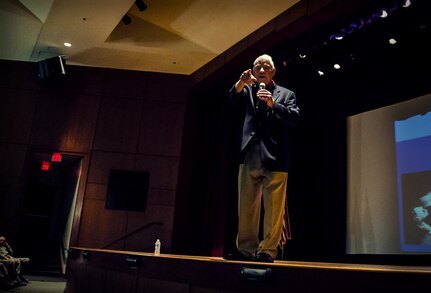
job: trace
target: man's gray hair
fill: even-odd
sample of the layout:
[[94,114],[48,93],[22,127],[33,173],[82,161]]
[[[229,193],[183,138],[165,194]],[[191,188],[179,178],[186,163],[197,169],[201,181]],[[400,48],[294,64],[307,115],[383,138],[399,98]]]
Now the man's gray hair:
[[264,54],[260,56],[256,58],[256,59],[253,64],[254,67],[257,63],[268,62],[269,62],[273,70],[274,67],[275,69],[275,67],[272,57],[266,54]]

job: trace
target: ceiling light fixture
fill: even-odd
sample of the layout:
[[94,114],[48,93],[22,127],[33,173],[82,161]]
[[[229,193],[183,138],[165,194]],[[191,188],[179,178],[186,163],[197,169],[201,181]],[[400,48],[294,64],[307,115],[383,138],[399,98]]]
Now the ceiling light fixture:
[[131,23],[131,19],[126,13],[121,20],[123,23],[123,24],[128,25]]
[[389,40],[389,44],[392,45],[396,44],[397,42],[397,40],[393,38],[390,38]]
[[69,47],[73,46],[72,45],[72,44],[68,42],[64,42],[64,46]]
[[136,0],[135,3],[139,10],[140,11],[142,12],[143,11],[147,9],[147,5],[141,0]]
[[388,16],[388,14],[385,9],[382,9],[380,17],[383,18],[389,17]]

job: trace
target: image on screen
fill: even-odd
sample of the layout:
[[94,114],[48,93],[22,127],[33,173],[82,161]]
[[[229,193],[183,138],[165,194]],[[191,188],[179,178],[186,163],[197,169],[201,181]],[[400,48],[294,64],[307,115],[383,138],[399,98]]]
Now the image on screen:
[[431,254],[431,185],[431,93],[411,100],[351,116],[347,118],[348,155],[346,249],[346,254]]
[[404,120],[395,121],[396,155],[399,204],[401,250],[411,252],[431,252],[431,215],[429,215],[431,209],[431,111],[423,115],[417,115]]

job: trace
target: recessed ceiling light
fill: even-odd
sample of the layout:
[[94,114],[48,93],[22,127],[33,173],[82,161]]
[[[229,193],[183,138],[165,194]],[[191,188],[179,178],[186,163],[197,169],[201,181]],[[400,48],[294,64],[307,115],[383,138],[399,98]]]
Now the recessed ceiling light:
[[393,45],[397,43],[397,40],[393,38],[390,38],[389,40],[389,44]]
[[72,44],[68,42],[64,42],[64,46],[69,47],[73,46],[72,45]]

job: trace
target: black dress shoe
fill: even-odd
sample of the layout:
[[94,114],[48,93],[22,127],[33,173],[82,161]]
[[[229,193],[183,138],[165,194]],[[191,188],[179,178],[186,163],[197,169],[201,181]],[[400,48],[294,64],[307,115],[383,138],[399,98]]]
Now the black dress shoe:
[[259,262],[272,263],[274,262],[274,258],[268,254],[263,252],[259,252],[254,260],[255,262]]
[[253,260],[252,256],[246,257],[244,254],[237,250],[238,251],[231,252],[233,253],[228,253],[223,256],[224,259],[228,260],[245,261],[251,261]]

